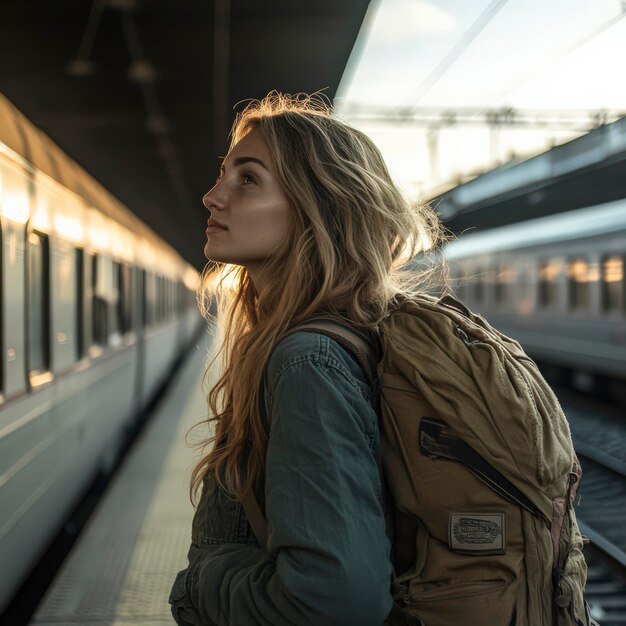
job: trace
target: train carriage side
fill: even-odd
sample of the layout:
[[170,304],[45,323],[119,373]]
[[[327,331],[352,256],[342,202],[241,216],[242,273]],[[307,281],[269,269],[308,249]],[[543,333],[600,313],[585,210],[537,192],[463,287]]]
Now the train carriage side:
[[[191,293],[197,273],[133,217],[125,216],[122,208],[0,96],[0,314],[0,561],[4,573],[0,580],[0,612],[7,603],[97,472],[111,466],[139,409],[154,392],[197,327],[198,317]],[[156,276],[153,301],[144,299],[143,276]],[[151,249],[151,255],[141,258],[142,247]]]
[[618,380],[626,380],[626,283],[624,269],[626,258],[626,199],[526,221],[513,225],[496,228],[460,239],[444,247],[444,255],[449,263],[458,295],[474,310],[482,314],[501,331],[517,339],[532,356],[557,366],[600,375]]

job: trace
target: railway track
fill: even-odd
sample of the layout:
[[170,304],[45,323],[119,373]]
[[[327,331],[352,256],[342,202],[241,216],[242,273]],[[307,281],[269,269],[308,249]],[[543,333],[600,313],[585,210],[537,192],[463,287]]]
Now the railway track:
[[585,547],[585,555],[589,566],[586,598],[590,605],[592,616],[603,626],[626,626],[626,421],[623,407],[617,407],[587,396],[580,397],[570,390],[555,390],[569,419],[575,447],[583,468],[583,476],[576,506],[576,512],[581,532],[589,538],[590,544]]

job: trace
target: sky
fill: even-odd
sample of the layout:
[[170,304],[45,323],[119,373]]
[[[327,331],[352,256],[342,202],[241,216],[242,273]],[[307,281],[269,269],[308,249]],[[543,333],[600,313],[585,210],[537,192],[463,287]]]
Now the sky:
[[[372,0],[335,99],[335,113],[369,134],[380,148],[394,177],[412,195],[422,200],[513,158],[524,159],[588,131],[591,112],[605,110],[609,122],[626,113],[626,80],[622,79],[626,42],[626,0],[413,0]],[[523,127],[501,126],[495,131],[484,123],[485,111],[510,107],[531,121]],[[436,123],[444,112],[457,112],[456,124]],[[412,122],[392,122],[386,118],[391,114],[417,119]],[[550,123],[537,126],[536,120]],[[423,121],[428,113],[429,125]]]

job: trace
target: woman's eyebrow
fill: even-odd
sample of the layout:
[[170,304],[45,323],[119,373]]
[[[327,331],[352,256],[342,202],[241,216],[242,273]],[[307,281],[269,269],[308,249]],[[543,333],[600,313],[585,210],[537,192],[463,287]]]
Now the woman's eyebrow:
[[[270,171],[263,161],[255,157],[249,156],[241,156],[234,159],[233,166],[238,166],[244,164],[248,162],[253,162],[258,164],[268,171]],[[219,170],[221,171],[225,170],[223,162]]]

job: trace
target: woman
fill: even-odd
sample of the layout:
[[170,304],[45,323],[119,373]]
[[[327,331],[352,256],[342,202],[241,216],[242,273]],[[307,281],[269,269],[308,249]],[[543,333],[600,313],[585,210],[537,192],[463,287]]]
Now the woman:
[[[231,146],[215,185],[203,198],[210,215],[205,256],[225,268],[229,286],[222,280],[217,322],[223,336],[221,376],[208,395],[215,432],[202,445],[214,444],[193,469],[190,492],[193,500],[201,484],[202,492],[194,518],[188,568],[178,574],[169,599],[177,624],[287,625],[381,625],[393,606],[390,585],[392,574],[390,531],[384,487],[379,468],[379,434],[375,392],[353,354],[333,339],[319,333],[297,332],[281,339],[286,330],[319,311],[342,317],[355,327],[373,334],[398,297],[422,288],[434,271],[399,270],[425,240],[435,243],[442,237],[441,226],[430,208],[413,209],[393,182],[378,150],[367,136],[333,117],[320,98],[291,97],[273,92],[261,101],[252,102],[234,122]],[[252,487],[264,510],[269,530],[267,550],[260,548],[238,499]]]

